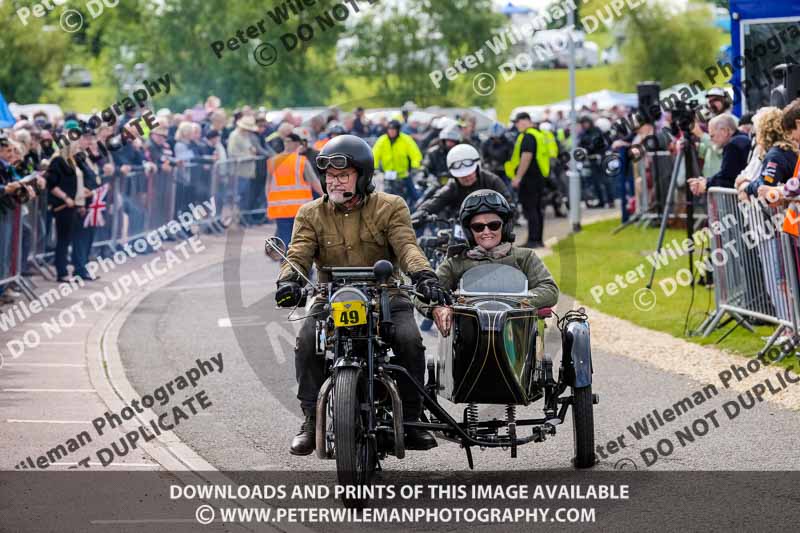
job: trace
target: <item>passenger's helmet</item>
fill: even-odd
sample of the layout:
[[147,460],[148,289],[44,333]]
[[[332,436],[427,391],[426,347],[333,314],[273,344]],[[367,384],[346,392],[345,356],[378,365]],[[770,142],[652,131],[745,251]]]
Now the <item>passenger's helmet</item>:
[[[347,160],[347,166],[351,166],[357,169],[358,175],[356,186],[356,194],[364,196],[374,191],[372,180],[374,172],[374,159],[372,151],[367,142],[355,135],[345,134],[336,137],[327,142],[320,152],[318,157],[344,156]],[[321,184],[323,191],[327,194],[325,178],[321,174]],[[323,174],[325,170],[317,166]]]
[[476,244],[469,225],[472,217],[478,214],[489,213],[495,213],[502,219],[503,223],[501,238],[501,242],[514,242],[515,237],[513,233],[513,211],[505,198],[499,192],[488,189],[482,189],[469,194],[464,200],[459,211],[459,219],[465,235],[471,246],[475,246]]
[[393,119],[394,120],[390,120],[387,126],[387,129],[394,129],[400,132],[402,125],[401,127],[401,123],[399,120]]

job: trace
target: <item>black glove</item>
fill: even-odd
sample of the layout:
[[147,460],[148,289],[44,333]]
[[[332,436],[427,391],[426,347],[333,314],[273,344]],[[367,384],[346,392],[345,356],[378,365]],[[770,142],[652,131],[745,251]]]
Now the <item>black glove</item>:
[[421,294],[421,300],[426,303],[430,303],[436,305],[450,305],[452,301],[449,295],[441,286],[437,276],[433,271],[422,271],[411,274],[412,281],[415,283],[415,290]]
[[419,229],[425,225],[428,214],[423,211],[416,211],[411,217],[412,226],[415,230]]
[[299,304],[302,297],[302,290],[300,284],[294,281],[285,281],[281,282],[278,282],[278,286],[275,298],[278,306],[283,307],[293,307]]

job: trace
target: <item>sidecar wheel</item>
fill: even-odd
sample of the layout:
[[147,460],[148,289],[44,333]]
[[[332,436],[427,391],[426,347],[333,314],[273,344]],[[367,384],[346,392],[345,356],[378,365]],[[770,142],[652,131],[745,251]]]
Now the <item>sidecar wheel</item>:
[[[375,442],[367,438],[367,412],[362,408],[367,399],[365,383],[361,378],[361,370],[356,368],[340,368],[337,372],[334,393],[334,433],[338,481],[340,485],[363,486],[370,486],[376,466]],[[369,498],[354,498],[342,497],[345,507],[362,508],[369,502]]]
[[572,389],[573,393],[572,415],[573,421],[574,450],[575,454],[573,461],[575,468],[590,468],[596,463],[594,438],[593,401],[592,388],[590,384],[589,386]]

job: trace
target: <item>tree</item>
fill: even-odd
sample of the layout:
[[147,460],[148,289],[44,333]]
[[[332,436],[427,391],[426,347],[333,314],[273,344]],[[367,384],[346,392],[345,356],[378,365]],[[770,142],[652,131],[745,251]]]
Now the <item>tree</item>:
[[45,26],[44,19],[31,16],[24,26],[15,13],[16,7],[11,1],[0,2],[0,19],[4,20],[2,36],[0,40],[0,90],[9,102],[28,103],[37,101],[49,86],[58,82],[63,65],[66,59],[69,42],[68,36],[57,27]]
[[[120,4],[105,14],[101,30],[103,46],[111,51],[111,61],[124,63],[128,67],[137,62],[145,62],[155,78],[169,73],[178,90],[175,94],[159,100],[162,104],[177,108],[188,107],[204,100],[210,94],[221,95],[225,106],[264,103],[272,107],[297,106],[316,104],[327,99],[338,82],[334,53],[338,37],[346,28],[340,24],[322,29],[316,18],[330,12],[331,7],[340,3],[332,0],[317,0],[313,7],[278,24],[269,15],[275,8],[256,5],[246,0],[227,0],[222,8],[219,3],[202,0],[135,0]],[[245,38],[248,26],[257,25],[260,20],[266,31],[255,38],[239,43],[239,50],[230,50],[225,46],[218,57],[212,49],[212,43],[221,41],[224,45],[242,29]],[[316,29],[313,39],[287,51],[280,38],[285,34],[295,32],[300,24],[308,24]],[[269,43],[277,49],[278,57],[274,64],[262,68],[252,54],[261,43]]]
[[[497,66],[505,59],[503,55],[495,56],[484,44],[504,24],[505,18],[494,11],[491,0],[409,0],[402,8],[395,6],[380,13],[368,13],[358,22],[349,34],[354,44],[348,54],[347,68],[354,74],[375,81],[379,86],[377,93],[386,104],[412,100],[419,104],[451,104],[455,102],[486,105],[488,99],[472,90],[473,79],[479,72],[496,72]],[[443,71],[456,61],[481,49],[485,60],[481,65],[461,73],[455,80],[441,79],[438,88],[432,81],[430,73],[437,70]]]
[[626,19],[626,40],[622,50],[623,61],[617,65],[614,73],[615,81],[623,86],[631,86],[641,80],[655,80],[661,82],[663,88],[680,83],[687,83],[699,79],[705,79],[704,69],[716,63],[718,32],[712,27],[710,10],[704,7],[696,7],[687,11],[671,15],[659,4],[648,5],[648,9],[631,11]]

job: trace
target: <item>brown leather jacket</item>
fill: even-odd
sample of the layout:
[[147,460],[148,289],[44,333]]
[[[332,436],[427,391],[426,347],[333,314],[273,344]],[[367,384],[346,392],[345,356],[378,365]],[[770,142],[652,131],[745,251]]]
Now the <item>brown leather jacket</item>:
[[[348,212],[336,206],[325,197],[314,200],[302,206],[294,220],[292,241],[286,256],[307,275],[313,263],[320,267],[371,266],[380,259],[390,260],[395,266],[395,279],[400,279],[399,270],[409,274],[432,269],[427,259],[417,245],[415,233],[412,228],[409,209],[402,197],[380,192],[368,194],[364,203]],[[278,281],[301,281],[288,264],[283,264]],[[329,281],[328,276],[320,271],[319,278],[321,282]]]

